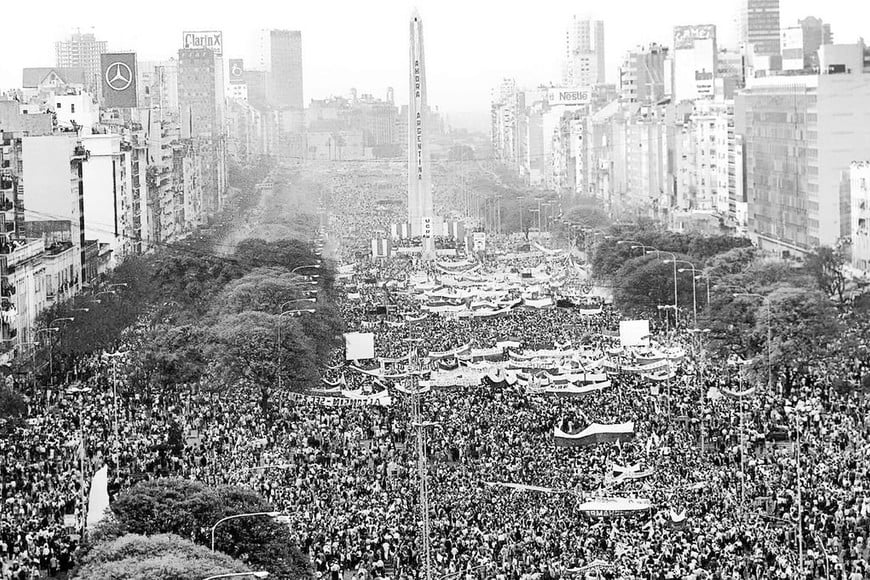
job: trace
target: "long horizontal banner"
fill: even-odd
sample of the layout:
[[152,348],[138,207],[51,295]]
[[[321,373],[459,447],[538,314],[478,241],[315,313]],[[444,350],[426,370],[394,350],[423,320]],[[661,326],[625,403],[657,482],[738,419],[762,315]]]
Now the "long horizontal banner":
[[599,383],[595,383],[583,386],[557,386],[545,387],[539,391],[543,394],[550,394],[560,396],[586,396],[607,389],[611,387],[611,381],[604,381]]
[[338,396],[323,396],[291,392],[287,394],[290,399],[321,404],[325,406],[390,406],[393,400],[388,396],[380,396],[376,398],[346,398]]
[[521,491],[532,491],[550,494],[567,493],[565,490],[555,490],[551,488],[536,486],[512,483],[500,482],[484,482],[484,485],[491,487],[501,487]]
[[454,357],[460,354],[470,351],[471,347],[471,343],[467,343],[452,350],[446,351],[430,351],[426,357],[430,360],[435,360]]
[[608,425],[606,424],[592,423],[581,432],[574,434],[570,434],[563,431],[558,427],[554,427],[554,438],[557,446],[573,447],[576,446],[587,446],[605,442],[621,441],[620,442],[628,441],[634,438],[635,434],[633,421],[624,423]]
[[608,517],[616,515],[628,515],[647,511],[653,508],[653,504],[648,499],[636,498],[613,498],[603,497],[587,501],[577,506],[578,510],[587,514],[593,517]]

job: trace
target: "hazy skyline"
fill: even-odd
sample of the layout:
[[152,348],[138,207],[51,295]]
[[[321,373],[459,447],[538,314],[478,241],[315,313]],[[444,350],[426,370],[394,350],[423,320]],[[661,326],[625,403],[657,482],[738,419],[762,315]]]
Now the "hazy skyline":
[[[422,1],[387,0],[369,3],[350,1],[269,4],[266,0],[249,0],[235,7],[227,3],[151,0],[140,4],[101,0],[79,3],[51,1],[38,3],[13,3],[4,7],[4,21],[9,23],[0,39],[0,90],[20,87],[22,67],[54,66],[54,43],[79,28],[107,41],[110,50],[134,50],[142,61],[167,59],[177,55],[183,30],[214,29],[224,31],[224,58],[251,57],[253,33],[260,28],[299,29],[303,35],[304,97],[307,106],[311,99],[344,94],[352,88],[384,98],[388,86],[394,87],[398,104],[407,103],[408,18],[416,5],[424,23],[430,103],[447,112],[487,112],[491,88],[503,77],[515,77],[521,86],[560,81],[564,29],[573,14],[605,21],[607,81],[615,84],[618,65],[627,49],[652,42],[670,45],[674,25],[716,23],[721,46],[735,43],[737,0],[715,3],[681,0],[659,3],[618,0],[599,4],[591,11],[581,2],[553,1],[519,4],[491,1],[426,0]],[[781,0],[781,25],[790,25],[806,15],[818,16],[831,24],[836,42],[854,42],[870,24],[870,5],[838,0],[823,3],[807,0]]]

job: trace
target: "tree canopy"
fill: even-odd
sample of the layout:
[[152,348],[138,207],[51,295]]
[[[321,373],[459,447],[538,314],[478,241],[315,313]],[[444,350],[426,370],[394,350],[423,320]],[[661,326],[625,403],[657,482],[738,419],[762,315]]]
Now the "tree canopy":
[[213,552],[175,534],[159,534],[148,537],[136,534],[128,534],[96,545],[84,555],[82,566],[73,577],[77,580],[182,580],[201,579],[211,576],[252,570],[249,566],[221,552]]
[[[171,533],[191,539],[196,543],[206,546],[211,542],[210,529],[217,521],[225,517],[245,513],[272,512],[275,508],[250,489],[231,486],[210,487],[197,482],[179,478],[167,478],[139,483],[120,495],[112,505],[113,521],[110,525],[119,532],[141,534]],[[229,520],[216,527],[215,549],[240,559],[253,568],[269,571],[274,578],[292,580],[306,578],[310,575],[307,560],[295,544],[288,526],[268,517],[258,516]]]

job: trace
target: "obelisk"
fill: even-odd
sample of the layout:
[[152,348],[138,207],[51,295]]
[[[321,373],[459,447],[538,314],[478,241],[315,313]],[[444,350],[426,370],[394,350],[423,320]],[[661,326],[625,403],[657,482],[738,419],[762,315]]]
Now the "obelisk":
[[421,236],[423,243],[423,256],[426,260],[435,258],[434,241],[437,227],[433,209],[431,182],[431,168],[427,124],[428,107],[427,103],[422,21],[416,8],[410,22],[410,59],[408,125],[409,132],[408,139],[409,170],[408,183],[408,211],[411,236]]

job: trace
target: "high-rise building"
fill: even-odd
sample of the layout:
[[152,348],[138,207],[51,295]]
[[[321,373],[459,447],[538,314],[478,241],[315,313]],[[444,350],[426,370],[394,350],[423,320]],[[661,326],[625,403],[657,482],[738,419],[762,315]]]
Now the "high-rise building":
[[748,61],[746,66],[755,71],[779,70],[781,66],[780,62],[781,56],[780,4],[779,0],[741,0],[739,20],[739,41]]
[[52,228],[67,231],[64,241],[71,243],[77,255],[73,269],[65,287],[57,289],[57,293],[63,295],[71,286],[73,294],[81,287],[82,275],[85,265],[85,236],[86,220],[84,198],[83,165],[87,162],[88,153],[74,134],[67,134],[24,137],[22,141],[22,177],[26,196],[25,217],[28,234],[33,236],[30,222],[52,223]]
[[86,89],[94,97],[101,95],[102,80],[101,75],[101,54],[107,52],[107,45],[106,41],[97,40],[93,33],[82,33],[78,30],[66,40],[56,42],[56,67],[79,68],[84,69]]
[[563,67],[563,84],[570,87],[591,87],[605,82],[605,48],[604,25],[603,21],[586,19],[579,19],[574,16],[566,31],[565,48]]
[[172,58],[166,61],[146,62],[138,62],[137,72],[139,76],[138,86],[140,91],[139,100],[140,106],[160,109],[168,112],[177,110],[179,105],[178,100],[178,61]]
[[821,19],[814,17],[808,17],[798,21],[797,25],[782,29],[782,61],[783,70],[796,70],[817,71],[819,66],[818,55],[819,48],[823,45],[833,44],[833,35],[829,24],[824,23]]
[[647,47],[641,47],[628,53],[619,71],[619,85],[620,101],[632,103],[642,103],[655,102],[661,99],[665,93],[665,65],[668,55],[668,48],[657,44],[652,44]]
[[[735,133],[743,138],[743,151],[749,229],[762,249],[800,254],[820,245],[834,247],[850,231],[845,209],[849,204],[841,199],[841,188],[851,163],[866,156],[870,148],[870,66],[856,68],[834,62],[836,51],[827,51],[842,45],[826,45],[819,58],[828,64],[834,74],[782,76],[748,80],[746,89],[738,94],[735,101]],[[864,55],[863,43],[851,46],[855,55]]]
[[851,226],[850,236],[851,242],[851,262],[852,266],[865,272],[870,271],[870,161],[856,161],[851,164],[850,171],[850,196],[851,206],[850,210]]
[[301,110],[304,106],[303,88],[302,37],[300,31],[270,29],[259,31],[258,40],[257,68],[268,73],[267,96],[270,104],[277,107],[288,107]]
[[715,25],[708,24],[704,25],[680,26],[674,28],[673,73],[672,97],[675,102],[692,101],[698,98],[712,98],[715,93],[715,81],[718,69],[718,51]]
[[179,49],[178,70],[178,99],[181,110],[182,125],[182,137],[220,135],[223,131],[224,99],[222,58],[214,51],[207,48]]

